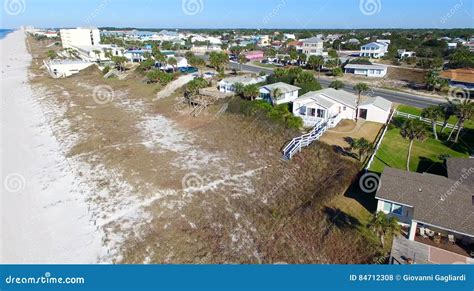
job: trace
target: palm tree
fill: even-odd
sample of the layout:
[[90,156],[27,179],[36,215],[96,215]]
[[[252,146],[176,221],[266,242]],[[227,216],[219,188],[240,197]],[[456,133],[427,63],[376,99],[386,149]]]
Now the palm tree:
[[329,85],[330,88],[333,88],[337,90],[342,89],[346,86],[345,85],[342,81],[338,80],[334,80],[336,81],[332,81]]
[[171,58],[167,58],[169,59],[167,60],[169,65],[171,65],[173,68],[173,72],[177,71],[176,70],[177,63],[177,59],[173,57],[169,57]]
[[204,66],[205,68],[206,64],[206,63],[204,59],[194,56],[190,58],[189,57],[189,62],[191,66],[196,67],[199,69],[201,77],[203,76],[203,72],[202,71]]
[[94,53],[96,57],[98,62],[100,63],[101,59],[100,55],[101,53],[101,51],[96,49],[94,49],[93,52]]
[[319,80],[321,69],[321,68],[324,64],[324,58],[321,56],[315,56],[313,55],[309,57],[308,62],[309,66],[314,69],[318,68],[318,80]]
[[385,244],[385,236],[391,236],[396,235],[400,233],[401,228],[397,221],[395,217],[388,218],[384,212],[380,211],[380,212],[373,216],[371,222],[370,220],[369,226],[372,230],[380,239],[383,248]]
[[244,91],[244,85],[242,83],[238,82],[234,84],[234,92],[238,95],[242,96]]
[[358,96],[356,108],[356,122],[358,121],[359,113],[358,111],[360,102],[360,98],[362,93],[367,91],[369,90],[369,86],[365,83],[358,83],[352,88],[358,92]]
[[350,145],[353,150],[357,150],[360,162],[361,161],[364,161],[363,160],[367,155],[369,153],[373,150],[374,147],[373,146],[368,140],[364,138],[359,138],[361,139],[354,139],[351,143]]
[[239,70],[242,70],[242,65],[246,63],[247,63],[248,60],[245,55],[239,55],[238,60],[239,66]]
[[400,134],[405,138],[409,140],[409,146],[406,165],[407,171],[410,171],[409,166],[410,162],[411,152],[414,140],[422,141],[426,138],[426,134],[425,127],[424,123],[418,120],[412,119],[408,119],[402,126]]
[[[473,103],[468,99],[466,99],[462,101],[456,100],[454,104],[455,104],[455,115],[456,115],[458,119],[456,124],[457,126],[457,130],[454,142],[457,143],[459,138],[460,133],[464,125],[465,121],[472,119],[474,115],[474,103]],[[450,134],[448,138],[448,142],[450,140],[452,135],[454,131],[454,126],[453,129]]]
[[443,133],[446,128],[448,124],[449,119],[454,115],[455,111],[455,106],[451,100],[447,99],[447,103],[441,104],[439,105],[443,116],[443,124],[440,132]]
[[439,117],[440,118],[442,114],[441,108],[439,106],[433,105],[422,110],[422,114],[421,112],[422,117],[424,117],[430,119],[434,136],[436,140],[438,140],[437,129],[436,123]]
[[275,104],[276,104],[277,101],[283,94],[282,90],[280,88],[276,88],[274,89],[273,89],[270,95],[271,95],[272,103]]
[[255,84],[250,84],[252,85],[248,85],[243,88],[243,93],[244,97],[250,100],[254,100],[259,94],[259,87]]

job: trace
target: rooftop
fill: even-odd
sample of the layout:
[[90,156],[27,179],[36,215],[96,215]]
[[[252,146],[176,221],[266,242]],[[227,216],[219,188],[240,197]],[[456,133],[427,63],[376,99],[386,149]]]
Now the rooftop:
[[442,78],[449,79],[453,81],[463,82],[468,83],[474,83],[474,69],[472,68],[461,68],[457,69],[452,69],[440,72],[440,77]]
[[361,106],[368,105],[373,105],[383,110],[388,111],[390,110],[392,106],[392,102],[388,101],[388,100],[378,96],[375,97],[367,99],[360,104]]
[[327,88],[322,90],[309,92],[299,97],[297,100],[305,99],[310,98],[314,100],[324,107],[327,108],[331,107],[334,103],[334,101],[345,105],[354,108],[356,107],[356,96],[353,94],[343,90],[338,90],[331,88]]
[[354,69],[387,69],[387,66],[383,65],[363,64],[348,64],[343,68]]
[[270,84],[262,86],[261,88],[266,88],[270,91],[272,91],[275,89],[279,89],[283,94],[295,91],[301,89],[300,87],[295,86],[282,82],[277,82],[279,83]]
[[413,208],[413,219],[417,221],[460,233],[474,237],[474,224],[472,221],[474,212],[473,197],[474,193],[473,188],[465,183],[434,174],[410,172],[402,170],[386,167],[381,175],[380,184],[381,185],[376,194],[376,198],[390,201],[402,204]]

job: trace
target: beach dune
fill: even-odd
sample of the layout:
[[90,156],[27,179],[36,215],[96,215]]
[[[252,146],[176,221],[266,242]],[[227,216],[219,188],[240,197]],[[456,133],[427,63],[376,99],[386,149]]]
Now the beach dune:
[[96,263],[102,247],[102,237],[89,213],[85,199],[91,190],[86,187],[64,154],[64,150],[54,136],[50,126],[39,101],[39,96],[33,91],[28,82],[28,68],[32,58],[28,52],[24,33],[17,30],[0,40],[1,54],[1,136],[0,149],[2,182],[1,186],[0,207],[1,226],[0,231],[0,263]]

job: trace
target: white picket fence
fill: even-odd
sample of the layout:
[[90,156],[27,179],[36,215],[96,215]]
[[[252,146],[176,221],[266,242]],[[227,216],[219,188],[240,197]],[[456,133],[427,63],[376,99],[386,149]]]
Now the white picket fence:
[[[417,115],[413,115],[408,113],[398,111],[394,111],[397,116],[401,116],[405,118],[412,119],[416,119],[426,123],[431,124],[431,120],[427,118],[422,117]],[[454,128],[457,129],[457,126],[449,123],[448,124],[447,122],[446,127],[450,129]],[[437,121],[436,124],[440,126],[443,126],[444,124],[443,122],[439,121]]]

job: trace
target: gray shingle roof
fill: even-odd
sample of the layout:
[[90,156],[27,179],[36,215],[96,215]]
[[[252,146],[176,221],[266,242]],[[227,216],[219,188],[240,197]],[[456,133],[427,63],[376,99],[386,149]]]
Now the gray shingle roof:
[[301,89],[300,87],[295,86],[282,82],[276,82],[278,83],[269,84],[265,85],[259,88],[265,88],[271,91],[278,88],[279,89],[280,89],[283,94],[295,91]]
[[360,64],[348,64],[343,67],[346,69],[387,69],[387,66],[382,65],[378,65]]
[[319,100],[324,107],[328,108],[337,102],[355,109],[357,100],[356,102],[357,97],[353,94],[343,90],[338,90],[331,88],[327,88],[322,90],[308,92],[297,99],[302,100],[300,99],[310,98],[314,100]]
[[446,161],[447,175],[449,179],[456,180],[460,179],[464,182],[469,185],[474,186],[474,158],[449,158]]
[[376,194],[376,198],[395,202],[413,207],[413,219],[424,223],[469,235],[474,237],[474,207],[472,199],[474,192],[473,187],[461,182],[441,176],[427,173],[418,173],[405,171],[386,167],[381,176],[380,183],[380,187]]
[[373,105],[385,111],[389,111],[391,109],[392,103],[386,99],[383,98],[379,96],[377,96],[375,97],[366,99],[365,101],[361,102],[360,107],[362,107],[366,105]]

